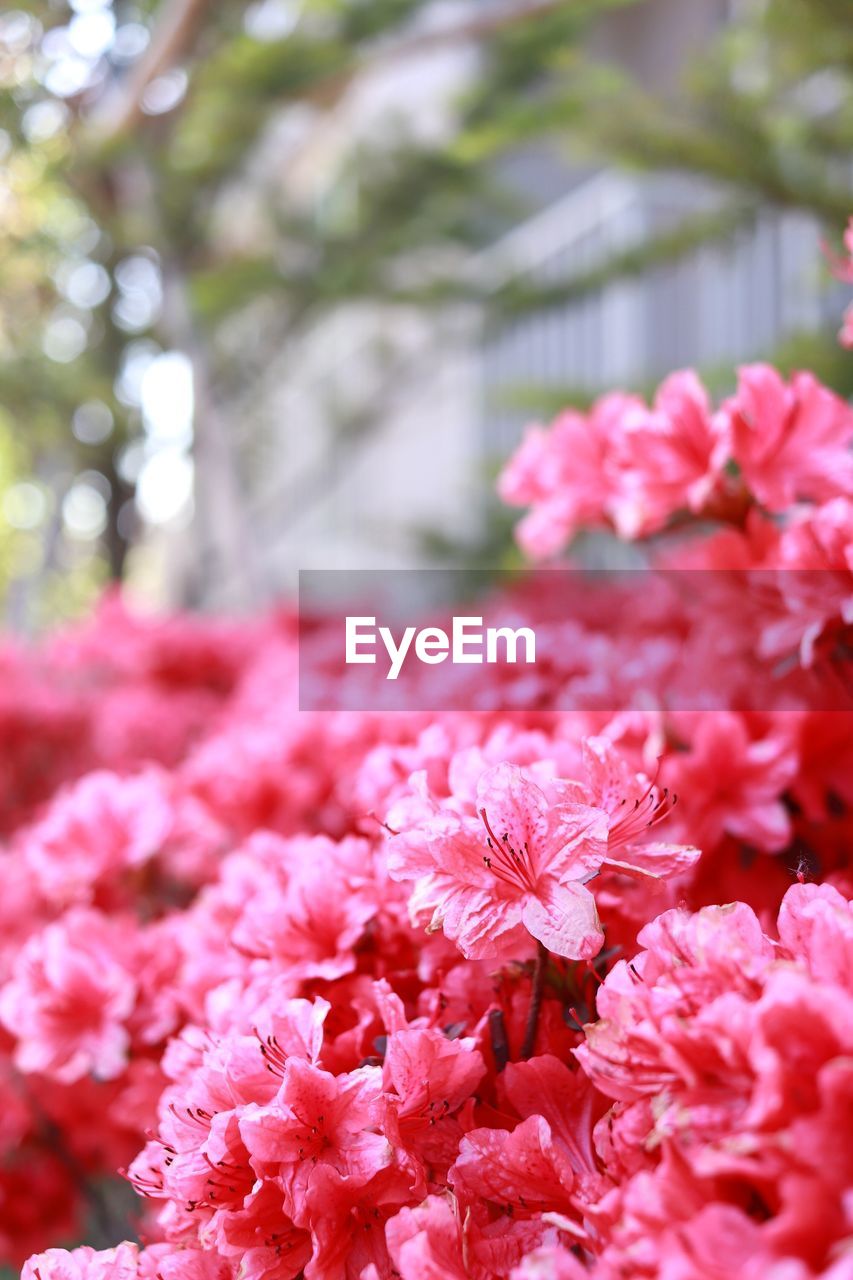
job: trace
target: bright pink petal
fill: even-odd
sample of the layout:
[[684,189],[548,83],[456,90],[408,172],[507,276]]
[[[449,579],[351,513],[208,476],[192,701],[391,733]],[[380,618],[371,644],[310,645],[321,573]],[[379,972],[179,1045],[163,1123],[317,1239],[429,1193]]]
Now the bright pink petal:
[[523,923],[530,933],[552,953],[574,959],[588,959],[598,954],[605,940],[593,896],[585,887],[576,883],[561,885],[554,881],[546,881],[535,897],[531,895],[525,900],[522,911]]
[[620,856],[616,858],[605,858],[604,866],[626,875],[644,879],[649,878],[663,880],[688,872],[695,864],[701,856],[701,851],[690,846],[661,843],[651,843],[642,845],[632,845],[620,850]]

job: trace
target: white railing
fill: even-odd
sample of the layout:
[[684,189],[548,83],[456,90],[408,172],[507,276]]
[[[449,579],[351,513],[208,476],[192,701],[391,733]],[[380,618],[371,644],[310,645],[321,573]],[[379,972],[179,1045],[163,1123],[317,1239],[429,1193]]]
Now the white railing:
[[[476,315],[465,309],[448,335],[439,318],[396,312],[392,328],[382,307],[348,308],[328,318],[265,370],[240,418],[257,454],[247,500],[258,549],[274,586],[297,565],[417,563],[417,551],[406,537],[416,526],[437,528],[454,538],[477,533],[488,463],[508,455],[530,413],[506,406],[506,396],[520,387],[588,390],[641,385],[685,364],[722,369],[771,351],[788,333],[812,329],[829,317],[818,226],[805,214],[766,210],[724,243],[699,246],[672,263],[650,267],[633,279],[614,280],[574,299],[512,320],[479,336]],[[471,258],[464,272],[487,294],[515,281],[554,285],[581,276],[697,212],[722,208],[721,194],[680,176],[636,178],[605,170]],[[354,397],[375,404],[375,391],[388,381],[376,342],[389,340],[410,367],[390,379],[390,394],[362,437],[342,444],[332,407]]]
[[[704,368],[726,367],[770,353],[787,336],[832,321],[821,258],[819,225],[814,218],[800,212],[766,209],[729,237],[684,251],[676,261],[647,267],[638,276],[613,280],[575,298],[508,321],[485,339],[482,355],[487,447],[503,453],[516,437],[525,414],[507,404],[524,387],[599,390],[619,384],[653,382],[670,370],[689,364]],[[681,224],[692,215],[724,210],[724,196],[704,183],[677,175],[632,178],[605,171],[513,231],[476,260],[476,272],[496,289],[514,281],[548,286],[581,278],[615,256]]]

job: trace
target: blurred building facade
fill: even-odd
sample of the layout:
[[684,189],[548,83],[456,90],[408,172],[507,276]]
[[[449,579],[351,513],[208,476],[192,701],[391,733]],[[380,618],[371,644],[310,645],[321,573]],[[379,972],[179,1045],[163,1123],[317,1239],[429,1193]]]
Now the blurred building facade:
[[[529,415],[516,404],[519,388],[571,388],[590,393],[622,384],[648,385],[676,367],[727,367],[769,351],[788,334],[817,327],[826,318],[817,224],[802,214],[769,209],[723,243],[702,246],[678,258],[487,330],[475,307],[460,306],[427,315],[415,309],[348,306],[323,322],[264,369],[243,416],[248,463],[241,477],[252,561],[257,565],[261,594],[270,597],[291,590],[299,567],[406,567],[442,559],[424,532],[439,533],[457,562],[482,540],[495,468],[515,444]],[[456,266],[489,290],[515,282],[556,286],[577,280],[691,216],[720,207],[723,195],[706,184],[676,175],[634,176],[608,168],[575,170],[554,165],[553,158],[532,154],[515,158],[509,177],[521,186],[536,211],[487,250]],[[322,128],[295,142],[286,120],[257,164],[281,163],[291,186],[302,184],[307,200],[321,201],[332,187],[339,159],[359,134],[369,135],[402,99],[421,136],[441,136],[450,126],[453,96],[469,76],[476,50],[463,46],[397,62],[356,84]],[[649,0],[602,21],[594,37],[595,55],[625,65],[645,82],[674,85],[686,59],[720,30],[740,0]],[[235,585],[204,573],[204,546],[191,553],[207,583],[206,603],[231,604]],[[197,502],[205,508],[204,473],[198,473]]]

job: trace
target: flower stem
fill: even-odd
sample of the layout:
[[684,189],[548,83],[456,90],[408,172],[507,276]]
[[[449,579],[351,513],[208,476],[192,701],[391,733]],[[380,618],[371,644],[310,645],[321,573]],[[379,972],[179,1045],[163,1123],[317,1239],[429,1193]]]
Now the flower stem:
[[506,1031],[504,1016],[502,1010],[496,1009],[489,1012],[488,1023],[492,1048],[497,1073],[503,1072],[509,1060],[510,1052]]
[[531,1000],[524,1040],[521,1049],[521,1060],[528,1060],[533,1054],[535,1046],[544,985],[545,972],[549,954],[547,949],[541,942],[537,942],[537,954],[534,966],[532,982]]

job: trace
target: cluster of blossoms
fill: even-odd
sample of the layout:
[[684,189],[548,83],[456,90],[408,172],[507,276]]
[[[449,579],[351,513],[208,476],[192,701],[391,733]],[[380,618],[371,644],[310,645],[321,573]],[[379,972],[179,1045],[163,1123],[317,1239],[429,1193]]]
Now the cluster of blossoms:
[[[715,411],[705,388],[691,370],[673,374],[662,383],[651,407],[638,397],[612,393],[597,401],[587,415],[571,410],[560,414],[550,428],[532,427],[500,478],[500,493],[507,503],[532,508],[516,531],[523,549],[534,559],[548,559],[562,550],[580,528],[610,528],[627,540],[653,535],[687,517],[745,527],[760,542],[759,516],[772,529],[772,518],[789,513],[796,523],[820,521],[822,510],[841,498],[844,513],[853,494],[853,413],[848,405],[806,372],[795,373],[788,382],[767,364],[741,367],[736,392]],[[784,557],[785,549],[777,546],[772,552]]]
[[[250,624],[134,619],[110,599],[95,618],[30,653],[9,644],[0,655],[2,894],[0,910],[0,1253],[30,1280],[589,1280],[853,1280],[853,863],[853,742],[847,714],[782,699],[769,708],[681,709],[665,700],[616,712],[561,704],[559,695],[578,647],[575,619],[526,704],[506,685],[477,711],[298,711],[297,624],[288,612]],[[853,412],[807,373],[785,381],[760,365],[741,371],[737,392],[715,414],[694,374],[674,374],[650,408],[631,396],[612,397],[528,436],[502,478],[503,495],[533,508],[520,533],[527,550],[551,557],[581,528],[610,527],[622,538],[654,538],[654,553],[667,565],[792,573],[759,620],[761,659],[843,671],[853,610]],[[686,644],[679,617],[645,610],[640,627],[668,653]],[[832,590],[816,594],[802,571],[830,571]]]

